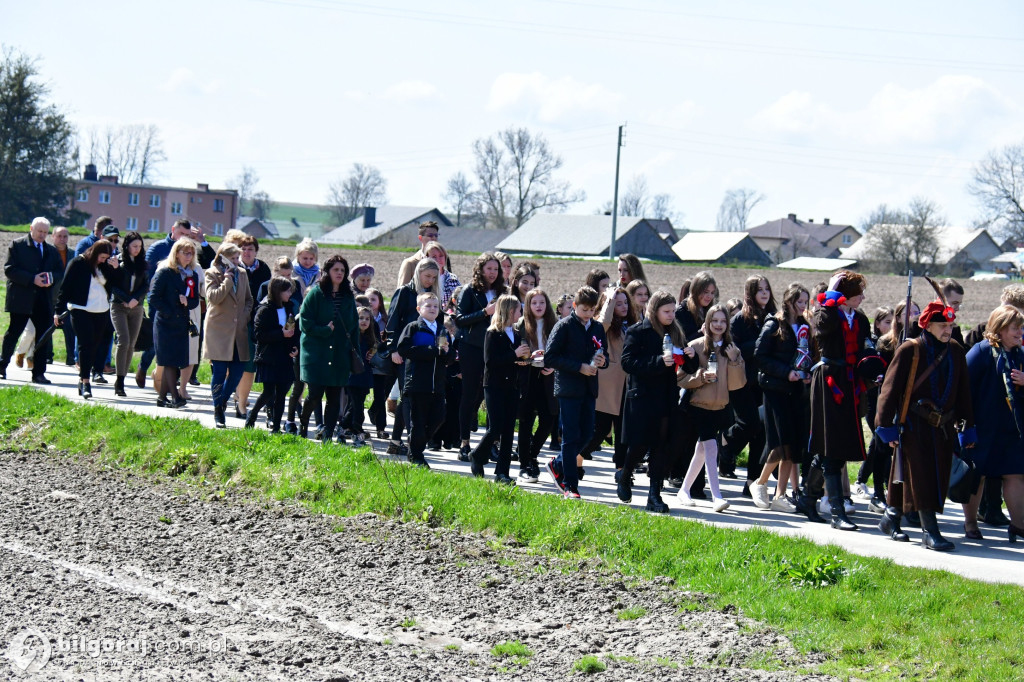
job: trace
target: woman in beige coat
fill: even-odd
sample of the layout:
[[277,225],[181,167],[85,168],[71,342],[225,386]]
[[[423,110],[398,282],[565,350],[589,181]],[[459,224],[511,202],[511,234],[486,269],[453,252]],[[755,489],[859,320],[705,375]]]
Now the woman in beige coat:
[[211,360],[212,370],[211,389],[215,413],[215,424],[217,428],[225,428],[225,410],[228,398],[234,391],[241,377],[246,363],[250,358],[247,327],[253,300],[246,275],[239,267],[241,252],[238,246],[224,242],[219,249],[212,265],[205,273],[205,282],[207,306],[204,342],[204,356]]
[[678,384],[691,393],[688,403],[689,416],[697,431],[698,439],[693,458],[678,493],[679,502],[687,506],[696,506],[688,491],[702,468],[706,466],[707,478],[712,494],[714,511],[721,512],[730,506],[722,497],[719,486],[717,462],[718,440],[723,430],[729,426],[728,419],[729,391],[742,388],[746,383],[745,365],[739,349],[731,340],[727,310],[724,305],[716,304],[708,310],[702,327],[703,335],[689,344],[696,351],[700,367],[694,374],[681,374]]

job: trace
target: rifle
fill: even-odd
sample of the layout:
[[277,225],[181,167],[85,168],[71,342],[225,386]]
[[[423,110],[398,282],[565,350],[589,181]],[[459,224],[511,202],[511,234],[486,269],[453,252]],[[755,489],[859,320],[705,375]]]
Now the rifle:
[[[904,428],[902,422],[905,417],[906,409],[898,411],[894,417],[894,425],[899,428],[899,437],[897,447],[894,454],[893,469],[893,483],[903,483],[902,438]],[[909,266],[908,258],[908,279],[907,294],[904,312],[904,323],[900,340],[900,345],[906,340],[909,330],[909,319],[912,300],[913,271]],[[909,394],[904,397],[903,403],[907,404],[910,398]]]
[[[50,327],[41,333],[37,333],[36,338],[29,351],[29,356],[34,356],[36,348],[43,344],[53,334],[57,327],[57,325],[51,325]],[[62,324],[66,322],[67,319],[70,315],[70,311],[66,310],[65,312],[59,315],[59,319]]]

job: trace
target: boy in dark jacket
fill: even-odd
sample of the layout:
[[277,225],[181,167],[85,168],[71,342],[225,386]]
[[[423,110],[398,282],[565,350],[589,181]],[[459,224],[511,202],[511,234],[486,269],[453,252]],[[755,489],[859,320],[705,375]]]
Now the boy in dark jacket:
[[403,329],[397,343],[397,351],[406,361],[403,397],[410,401],[411,419],[410,453],[409,458],[412,463],[429,468],[423,454],[427,442],[445,420],[445,401],[446,367],[450,360],[448,351],[450,339],[443,325],[438,319],[440,302],[436,294],[428,292],[418,295],[416,309],[420,316]]
[[575,292],[573,312],[555,324],[550,334],[545,354],[545,366],[555,369],[554,392],[559,404],[562,439],[562,447],[559,457],[549,460],[548,469],[565,498],[579,499],[576,456],[593,435],[596,399],[598,392],[597,370],[606,366],[604,327],[592,321],[599,298],[597,291],[586,285]]

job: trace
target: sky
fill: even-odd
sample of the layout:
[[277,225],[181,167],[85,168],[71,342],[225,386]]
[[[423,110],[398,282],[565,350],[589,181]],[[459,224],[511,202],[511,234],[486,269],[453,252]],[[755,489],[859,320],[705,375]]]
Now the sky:
[[565,163],[557,175],[588,196],[568,212],[591,213],[613,197],[617,127],[626,124],[620,187],[643,174],[652,193],[670,193],[680,226],[711,230],[724,192],[744,186],[765,195],[749,217],[751,226],[795,212],[801,218],[857,224],[879,203],[901,206],[917,195],[936,201],[951,224],[970,225],[980,210],[966,189],[973,165],[989,151],[1024,138],[1024,2],[883,1],[674,2],[653,0],[595,0],[441,1],[245,0],[17,3],[0,0],[0,44],[34,56],[55,101],[82,133],[112,125],[151,123],[160,128],[167,159],[159,168],[159,184],[222,187],[246,165],[255,168],[262,188],[278,201],[324,203],[330,181],[344,176],[355,162],[376,165],[387,180],[390,204],[444,207],[441,194],[452,173],[472,170],[472,142],[514,125],[542,134]]

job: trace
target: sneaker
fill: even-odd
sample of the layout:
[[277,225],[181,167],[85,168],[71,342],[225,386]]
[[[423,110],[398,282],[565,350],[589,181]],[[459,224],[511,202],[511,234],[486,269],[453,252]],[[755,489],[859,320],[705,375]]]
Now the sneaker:
[[495,476],[495,482],[500,484],[514,486],[516,485],[516,481],[509,476],[504,474],[500,474]]
[[470,446],[466,445],[461,446],[459,451],[458,460],[462,462],[470,462],[472,459]]
[[852,493],[852,497],[862,498],[866,500],[870,499],[873,496],[866,483],[861,483],[857,482],[854,486]]
[[298,425],[294,422],[287,422],[284,427],[284,433],[291,435],[298,435]]
[[403,445],[400,441],[398,442],[394,441],[390,441],[386,450],[386,454],[391,455],[397,455],[401,454]]
[[553,482],[563,494],[568,492],[563,483],[561,474],[556,471],[557,458],[553,457],[548,460],[547,467],[548,471],[551,476]]
[[632,476],[626,469],[621,469],[616,471],[614,477],[616,484],[616,492],[619,499],[623,502],[627,503],[631,501],[632,495],[632,485],[633,481]]
[[855,513],[856,509],[854,503],[850,497],[844,497],[844,507],[845,511],[848,515]]
[[433,440],[426,443],[426,449],[437,452],[441,450],[441,445],[440,441]]
[[687,491],[680,486],[680,488],[676,495],[678,500],[683,506],[694,507],[696,506],[696,504]]
[[781,497],[777,497],[771,501],[770,506],[771,510],[789,513],[796,513],[796,507],[787,497],[783,496]]
[[539,481],[539,477],[535,475],[531,467],[527,467],[520,470],[518,478],[520,482],[525,483],[536,483]]
[[817,506],[819,514],[824,515],[828,518],[831,514],[831,507],[828,501],[827,497],[823,497],[818,500]]
[[680,478],[668,478],[666,482],[669,487],[681,488],[683,484],[683,480]]
[[730,504],[727,500],[720,498],[713,500],[713,511],[718,512],[722,512],[729,508]]
[[362,435],[358,435],[353,437],[352,443],[352,447],[356,448],[363,447],[366,442]]
[[577,500],[582,499],[578,491],[570,489],[566,489],[563,493],[563,499],[572,499]]
[[884,513],[886,509],[886,504],[884,500],[874,495],[868,502],[868,507],[870,511],[877,513]]
[[755,506],[761,509],[771,509],[771,504],[769,500],[767,484],[759,484],[755,482],[750,484],[750,492]]

